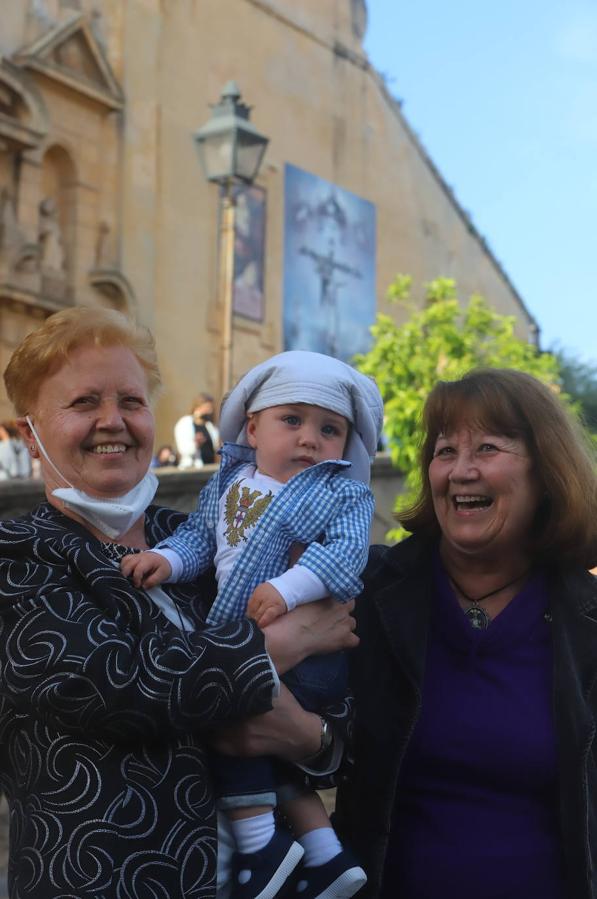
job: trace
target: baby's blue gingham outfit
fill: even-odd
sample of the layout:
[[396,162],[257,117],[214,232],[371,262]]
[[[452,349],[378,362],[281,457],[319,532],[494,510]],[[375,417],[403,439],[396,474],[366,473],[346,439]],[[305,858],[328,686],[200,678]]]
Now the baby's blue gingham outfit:
[[[207,620],[210,625],[244,617],[249,598],[257,585],[280,575],[289,567],[289,549],[294,542],[307,544],[299,562],[319,577],[334,598],[345,601],[359,594],[363,586],[359,576],[366,564],[370,529],[374,508],[374,495],[364,483],[341,475],[349,463],[340,460],[321,462],[302,471],[289,480],[274,497],[250,535],[212,607]],[[216,550],[216,527],[219,515],[219,500],[245,464],[255,464],[255,451],[249,447],[227,443],[221,449],[222,462],[220,468],[200,493],[197,508],[170,538],[157,545],[159,549],[170,549],[177,553],[183,564],[181,581],[191,581],[212,566]]]

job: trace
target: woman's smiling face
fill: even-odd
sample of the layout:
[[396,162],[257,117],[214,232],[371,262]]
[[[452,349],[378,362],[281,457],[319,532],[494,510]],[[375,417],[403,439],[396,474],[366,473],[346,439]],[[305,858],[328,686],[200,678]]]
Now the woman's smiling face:
[[[127,347],[117,345],[105,347],[86,345],[71,353],[63,366],[44,381],[30,416],[49,457],[60,472],[71,485],[93,496],[114,497],[125,494],[141,480],[149,468],[154,440],[154,418],[149,405],[146,373],[136,357]],[[40,453],[40,459],[47,492],[65,485]]]
[[460,427],[438,437],[428,471],[434,509],[442,534],[442,544],[445,550],[466,554],[494,555],[506,552],[526,555],[541,492],[531,456],[523,440],[477,428]]

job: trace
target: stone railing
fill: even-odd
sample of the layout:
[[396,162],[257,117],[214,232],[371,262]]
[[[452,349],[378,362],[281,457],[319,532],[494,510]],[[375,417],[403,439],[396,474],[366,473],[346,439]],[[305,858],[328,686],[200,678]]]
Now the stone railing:
[[[402,477],[392,466],[388,454],[381,454],[376,457],[373,467],[371,486],[376,499],[376,509],[370,541],[375,543],[384,542],[386,532],[393,526],[392,512],[394,500],[402,485]],[[165,469],[157,472],[160,483],[156,498],[157,504],[187,512],[195,509],[198,493],[215,470],[215,466],[207,466],[202,469],[194,471],[182,471],[175,469]],[[0,519],[7,519],[28,513],[43,499],[44,493],[41,481],[32,480],[22,481],[0,481]]]

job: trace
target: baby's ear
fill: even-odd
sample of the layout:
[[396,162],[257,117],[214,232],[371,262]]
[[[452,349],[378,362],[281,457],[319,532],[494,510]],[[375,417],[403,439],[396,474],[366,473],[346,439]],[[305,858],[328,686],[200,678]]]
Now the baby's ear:
[[257,448],[256,432],[257,418],[256,413],[249,413],[247,416],[246,429],[247,439],[250,447]]

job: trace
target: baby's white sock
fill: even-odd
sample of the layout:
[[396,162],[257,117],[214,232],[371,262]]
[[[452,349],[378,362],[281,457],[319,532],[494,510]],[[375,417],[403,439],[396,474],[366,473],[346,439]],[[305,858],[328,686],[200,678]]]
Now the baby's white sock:
[[244,854],[253,853],[265,847],[274,835],[275,827],[273,810],[256,816],[230,821],[231,826],[238,851]]
[[323,865],[337,855],[342,851],[342,846],[338,839],[334,830],[330,827],[322,827],[306,833],[297,840],[304,849],[303,863],[307,867],[311,867]]

